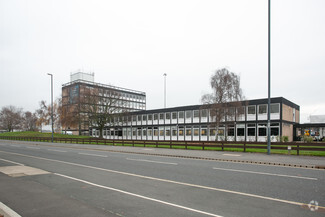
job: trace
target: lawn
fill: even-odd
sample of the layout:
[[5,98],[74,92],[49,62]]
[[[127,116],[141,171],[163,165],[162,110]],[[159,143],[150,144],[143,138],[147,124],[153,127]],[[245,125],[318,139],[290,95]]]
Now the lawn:
[[[52,134],[50,133],[46,133],[26,131],[27,132],[19,132],[1,133],[0,136],[21,137],[27,137],[50,138]],[[56,133],[54,134],[54,138],[71,139],[71,141],[68,140],[64,141],[54,141],[57,142],[61,142],[76,143],[77,141],[72,139],[84,139],[86,140],[85,144],[87,144],[87,140],[94,137],[84,136],[68,135]],[[158,146],[149,141],[148,140],[148,144],[146,144],[135,142],[134,145],[135,147],[166,148],[170,148],[169,142],[164,141],[158,142]],[[114,143],[109,140],[105,140],[105,143],[101,142],[101,141],[91,141],[91,144],[109,145],[122,146],[122,145],[127,146],[133,146],[132,141],[127,141],[123,144],[116,140]],[[325,146],[323,151],[310,151],[300,150],[299,155],[319,156],[325,156]],[[249,148],[249,145],[246,145],[246,152],[257,153],[266,153],[267,151],[265,144],[258,145],[264,148],[263,149],[253,148]],[[243,148],[237,148],[227,147],[227,144],[224,144],[224,151],[243,152]],[[284,150],[274,149],[271,148],[271,154],[289,154],[288,150]],[[173,146],[171,147],[174,149],[185,149],[186,147],[180,142],[172,142]],[[222,147],[209,147],[208,145],[204,147],[205,150],[218,151],[222,151]],[[192,146],[189,144],[186,149],[193,150],[202,150],[202,147]],[[297,151],[291,150],[290,155],[297,155]],[[42,141],[38,139],[32,139],[34,141]],[[300,147],[304,147],[302,143],[299,143]],[[273,147],[276,147],[276,144],[272,144]],[[83,141],[79,141],[80,144]],[[234,145],[240,145],[239,143]],[[316,148],[321,148],[320,146]]]

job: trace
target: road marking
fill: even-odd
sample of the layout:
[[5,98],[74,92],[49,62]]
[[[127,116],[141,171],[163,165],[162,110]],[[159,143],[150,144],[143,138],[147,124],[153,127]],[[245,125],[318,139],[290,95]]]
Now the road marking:
[[67,152],[67,151],[55,149],[46,149],[49,151],[62,152]]
[[28,146],[25,148],[32,149],[39,149],[41,148],[35,147],[28,147]]
[[210,216],[218,217],[222,217],[222,216],[195,209],[172,203],[156,199],[141,195],[129,192],[114,188],[101,185],[97,184],[84,180],[68,176],[62,174],[54,173],[56,175],[80,182],[91,185],[97,187],[125,194],[136,197],[144,199],[171,206],[183,209],[194,212]]
[[27,166],[7,166],[5,167],[0,167],[0,172],[1,172],[9,176],[14,177],[28,176],[45,174],[49,174],[50,172],[36,168],[31,167]]
[[1,202],[0,203],[0,211],[1,209],[4,213],[1,212],[1,214],[4,214],[4,216],[17,217],[21,217],[21,215],[20,215],[10,208]]
[[150,162],[153,163],[163,164],[178,165],[178,163],[164,162],[158,161],[154,161],[142,159],[134,159],[126,158],[127,160],[136,161]]
[[237,157],[242,155],[236,154],[223,154],[221,155],[228,156],[236,156]]
[[22,147],[19,145],[11,145],[9,146],[18,147]]
[[[111,170],[102,168],[85,165],[69,162],[59,160],[51,159],[40,157],[35,156],[16,153],[12,152],[0,151],[1,153],[5,153],[20,156],[26,157],[43,160],[60,163],[76,166],[93,169],[109,172],[118,174],[125,175],[142,178],[152,180],[159,181],[167,183],[171,183],[181,185],[210,190],[227,193],[256,198],[285,203],[300,206],[308,206],[308,204],[292,201],[281,199],[264,196],[253,194],[235,191],[218,188],[211,187],[193,184],[181,182],[170,180],[151,177],[135,174],[124,172]],[[318,206],[320,207],[318,208],[325,209],[325,207]]]
[[78,154],[83,155],[95,156],[100,157],[109,157],[106,155],[100,155],[88,153],[83,153],[79,152]]
[[213,169],[218,170],[230,171],[235,172],[249,173],[256,174],[264,175],[277,176],[283,177],[296,178],[302,179],[315,180],[319,180],[316,178],[307,177],[299,176],[294,176],[281,174],[277,174],[261,172],[249,171],[243,170],[229,169],[223,168],[219,168],[213,167]]
[[12,161],[0,158],[0,160],[14,164],[21,165],[19,166],[24,166],[24,164],[19,163]]

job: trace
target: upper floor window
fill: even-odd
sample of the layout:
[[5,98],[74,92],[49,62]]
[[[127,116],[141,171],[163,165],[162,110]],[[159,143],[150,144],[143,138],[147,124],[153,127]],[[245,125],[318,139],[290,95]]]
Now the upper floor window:
[[247,114],[254,115],[252,114],[256,114],[256,109],[255,105],[251,106],[248,106],[247,109]]
[[179,119],[184,119],[184,111],[180,111],[179,113],[178,111]]
[[152,114],[149,114],[148,116],[148,120],[151,121],[152,119]]
[[271,104],[270,107],[270,113],[280,113],[280,104]]
[[154,120],[158,120],[158,114],[154,114]]
[[170,118],[170,113],[166,113],[165,116],[166,114],[166,119],[169,120]]
[[201,117],[204,118],[208,116],[208,112],[207,109],[203,109],[202,111],[201,109]]
[[267,105],[259,105],[258,108],[258,114],[266,114],[267,112]]
[[159,116],[159,120],[164,120],[164,113],[160,113]]
[[176,112],[172,112],[172,119],[177,119],[177,113]]
[[199,110],[195,110],[193,111],[194,115],[194,118],[199,118]]
[[187,119],[188,118],[191,118],[192,116],[192,111],[186,111],[185,115]]

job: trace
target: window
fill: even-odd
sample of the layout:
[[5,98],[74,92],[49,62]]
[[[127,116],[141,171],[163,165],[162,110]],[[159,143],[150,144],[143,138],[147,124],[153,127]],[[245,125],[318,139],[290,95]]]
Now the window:
[[201,109],[201,116],[202,118],[206,118],[208,115],[207,109],[203,109],[202,111]]
[[279,132],[279,123],[272,123],[270,126],[271,136],[279,136],[280,135]]
[[193,111],[194,115],[194,118],[199,118],[199,110],[195,110]]
[[166,120],[169,120],[170,118],[170,113],[166,113]]
[[258,113],[261,114],[266,114],[267,112],[267,105],[259,105],[258,108]]
[[235,134],[234,125],[230,125],[229,127],[228,125],[228,129],[227,132],[228,136],[234,136]]
[[237,128],[237,136],[245,136],[245,128]]
[[218,136],[224,136],[224,129],[218,129]]
[[142,118],[143,121],[146,121],[147,117],[147,115],[143,115]]
[[177,129],[175,125],[173,128],[172,126],[172,136],[177,136]]
[[184,127],[179,127],[178,133],[179,131],[179,136],[183,136],[184,134]]
[[247,109],[248,107],[247,111],[247,114],[253,115],[256,114],[256,108],[254,104],[253,106],[248,106]]
[[177,113],[175,112],[172,113],[172,118],[173,120],[177,119]]
[[159,116],[159,120],[164,120],[164,113],[160,113]]
[[258,124],[258,136],[266,136],[267,134],[267,125],[265,124]]
[[179,119],[184,119],[184,111],[180,111],[179,113],[178,111]]
[[148,120],[151,121],[152,119],[152,114],[149,114],[148,116]]
[[187,127],[186,128],[186,136],[191,136],[192,135],[192,131],[191,128]]
[[192,111],[186,111],[185,115],[187,119],[188,118],[191,118],[192,116]]
[[216,134],[216,129],[211,129],[210,127],[209,133],[210,131],[210,136],[215,136]]
[[199,136],[199,127],[198,126],[194,126],[193,128],[194,134],[194,136]]
[[158,114],[154,114],[154,120],[158,120]]
[[238,107],[237,110],[237,116],[240,116],[245,114],[245,107]]
[[154,136],[158,136],[158,128],[156,127],[154,127]]
[[207,136],[207,127],[206,126],[202,126],[201,129],[201,136]]
[[148,129],[148,133],[147,131],[149,137],[152,136],[152,128],[150,126]]
[[164,127],[159,127],[159,136],[163,137],[164,135]]
[[136,128],[132,128],[132,136],[136,136]]
[[254,124],[247,124],[247,136],[255,136],[256,132],[256,125]]
[[147,134],[146,128],[144,128],[143,131],[143,136],[146,136]]
[[271,104],[270,107],[270,113],[280,113],[280,104]]
[[141,121],[141,115],[138,115],[137,118],[138,121]]
[[132,116],[132,121],[135,122],[136,120],[136,116]]
[[137,131],[138,132],[137,135],[140,136],[141,136],[141,130],[142,132],[141,128],[138,128]]
[[168,136],[170,136],[170,127],[166,127],[165,131],[165,135]]

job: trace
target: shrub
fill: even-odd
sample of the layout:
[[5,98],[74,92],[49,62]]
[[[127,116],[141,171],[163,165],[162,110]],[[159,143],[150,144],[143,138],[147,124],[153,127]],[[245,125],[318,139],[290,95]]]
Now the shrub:
[[304,136],[303,139],[304,142],[309,143],[313,142],[313,137],[309,136]]
[[289,137],[287,136],[282,136],[282,141],[284,142],[288,142],[289,141]]

